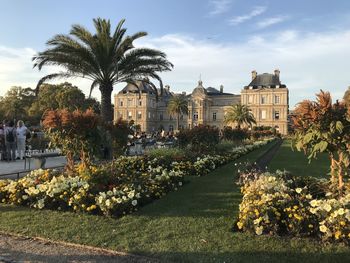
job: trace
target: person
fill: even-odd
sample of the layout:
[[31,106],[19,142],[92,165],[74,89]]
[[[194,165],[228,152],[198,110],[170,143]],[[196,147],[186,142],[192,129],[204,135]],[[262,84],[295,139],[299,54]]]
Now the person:
[[20,119],[17,123],[16,135],[17,141],[17,151],[19,159],[23,159],[25,155],[26,143],[27,135],[29,132],[27,127],[25,126],[23,121],[21,120]]
[[6,149],[5,144],[5,140],[4,125],[0,123],[0,161],[4,160],[5,158]]
[[7,128],[6,126],[5,129],[5,141],[7,157],[7,161],[15,161],[16,157],[16,129],[14,126],[14,121],[10,121]]

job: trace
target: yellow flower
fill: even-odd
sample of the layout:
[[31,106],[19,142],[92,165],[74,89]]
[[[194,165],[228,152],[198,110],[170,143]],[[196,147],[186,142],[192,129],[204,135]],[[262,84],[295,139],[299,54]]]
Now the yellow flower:
[[339,238],[341,235],[341,231],[337,230],[339,231],[336,231],[335,235],[335,239],[339,239]]
[[313,228],[313,225],[311,224],[308,225],[309,228]]
[[301,188],[297,188],[295,189],[296,193],[300,194],[302,191],[302,189]]
[[321,232],[325,233],[325,231],[326,233],[328,229],[325,225],[321,225],[319,228]]
[[237,225],[239,229],[242,229],[243,227],[243,223],[239,222],[237,222]]

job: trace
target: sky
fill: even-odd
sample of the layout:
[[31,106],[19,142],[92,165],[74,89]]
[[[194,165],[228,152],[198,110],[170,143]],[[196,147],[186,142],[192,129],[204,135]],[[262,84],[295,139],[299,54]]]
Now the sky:
[[[134,0],[59,0],[0,0],[0,95],[4,95],[11,86],[35,87],[39,79],[49,73],[55,72],[58,68],[33,69],[32,56],[46,48],[45,42],[57,34],[68,34],[72,24],[79,24],[94,32],[92,19],[99,17],[109,19],[115,26],[122,18],[126,18],[125,26],[129,35],[142,30],[148,32],[148,36],[134,42],[136,47],[153,47],[165,52],[174,66],[173,71],[160,74],[165,84],[170,85],[172,91],[189,93],[196,87],[200,76],[205,87],[217,87],[224,85],[224,91],[237,94],[251,81],[251,71],[255,69],[258,73],[272,73],[276,68],[281,71],[280,80],[289,87],[291,109],[302,99],[314,99],[317,92],[321,89],[331,92],[334,99],[340,99],[350,84],[349,76],[350,50],[350,0],[295,0],[291,1],[271,0]],[[83,79],[69,80],[88,94],[91,83]],[[113,92],[117,92],[125,85],[117,85]],[[93,96],[100,98],[99,90],[95,90]]]

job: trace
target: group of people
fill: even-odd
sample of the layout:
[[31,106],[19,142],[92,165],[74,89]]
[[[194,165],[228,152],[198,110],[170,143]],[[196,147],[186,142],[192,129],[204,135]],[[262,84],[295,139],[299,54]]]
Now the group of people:
[[29,134],[30,134],[29,129],[25,126],[22,120],[17,121],[17,126],[15,126],[15,122],[11,120],[12,121],[4,121],[0,126],[0,156],[1,160],[14,161],[18,158],[19,159],[23,159],[25,156],[26,144],[26,140]]

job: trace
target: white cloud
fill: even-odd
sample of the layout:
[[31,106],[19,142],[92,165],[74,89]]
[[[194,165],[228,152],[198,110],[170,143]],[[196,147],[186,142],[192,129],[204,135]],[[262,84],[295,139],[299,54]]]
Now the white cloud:
[[265,28],[276,24],[281,23],[287,20],[289,18],[286,16],[275,16],[277,17],[273,17],[267,18],[257,23],[257,27],[260,28]]
[[211,86],[218,87],[223,84],[227,92],[239,94],[242,88],[250,82],[251,78],[250,72],[254,69],[261,73],[272,73],[278,67],[281,71],[281,80],[290,90],[290,105],[292,109],[297,102],[306,98],[313,99],[315,93],[321,89],[331,91],[335,99],[340,99],[349,84],[347,63],[350,59],[350,51],[348,47],[350,43],[350,31],[344,32],[315,34],[311,33],[307,34],[291,30],[268,35],[253,36],[247,42],[238,44],[220,44],[177,35],[168,35],[155,39],[149,39],[139,44],[160,49],[167,53],[170,61],[174,63],[175,67],[173,71],[162,74],[163,82],[170,85],[172,90],[179,92],[185,91],[190,92],[195,88],[200,74],[205,86]]
[[[170,60],[175,66],[173,71],[160,74],[165,84],[169,84],[174,92],[191,92],[197,85],[200,73],[205,86],[219,87],[222,83],[226,92],[239,94],[242,88],[251,81],[251,70],[256,69],[260,74],[265,72],[272,73],[276,67],[281,70],[281,80],[290,90],[290,102],[291,108],[299,101],[306,98],[314,99],[314,94],[321,89],[330,91],[336,100],[341,97],[349,85],[348,62],[350,58],[350,31],[317,33],[304,33],[290,30],[266,35],[261,34],[252,37],[245,42],[226,44],[212,42],[178,34],[166,35],[159,38],[145,38],[136,42],[135,46],[146,46],[156,48],[165,52]],[[34,87],[40,78],[55,69],[39,71],[32,69],[31,58],[35,51],[27,48],[15,49],[0,47],[0,95],[4,94],[7,89],[14,85],[29,86]],[[72,82],[88,94],[91,81],[75,79]],[[99,98],[100,96],[98,88],[93,95]],[[115,92],[119,91],[124,84],[115,87]]]
[[211,0],[209,3],[212,8],[212,9],[209,14],[211,16],[218,15],[224,13],[228,11],[231,5],[232,1],[230,0]]
[[252,11],[249,13],[245,15],[237,16],[233,18],[230,19],[229,22],[230,25],[237,25],[244,22],[249,20],[255,17],[260,15],[266,11],[267,9],[267,7],[263,6],[255,6]]

